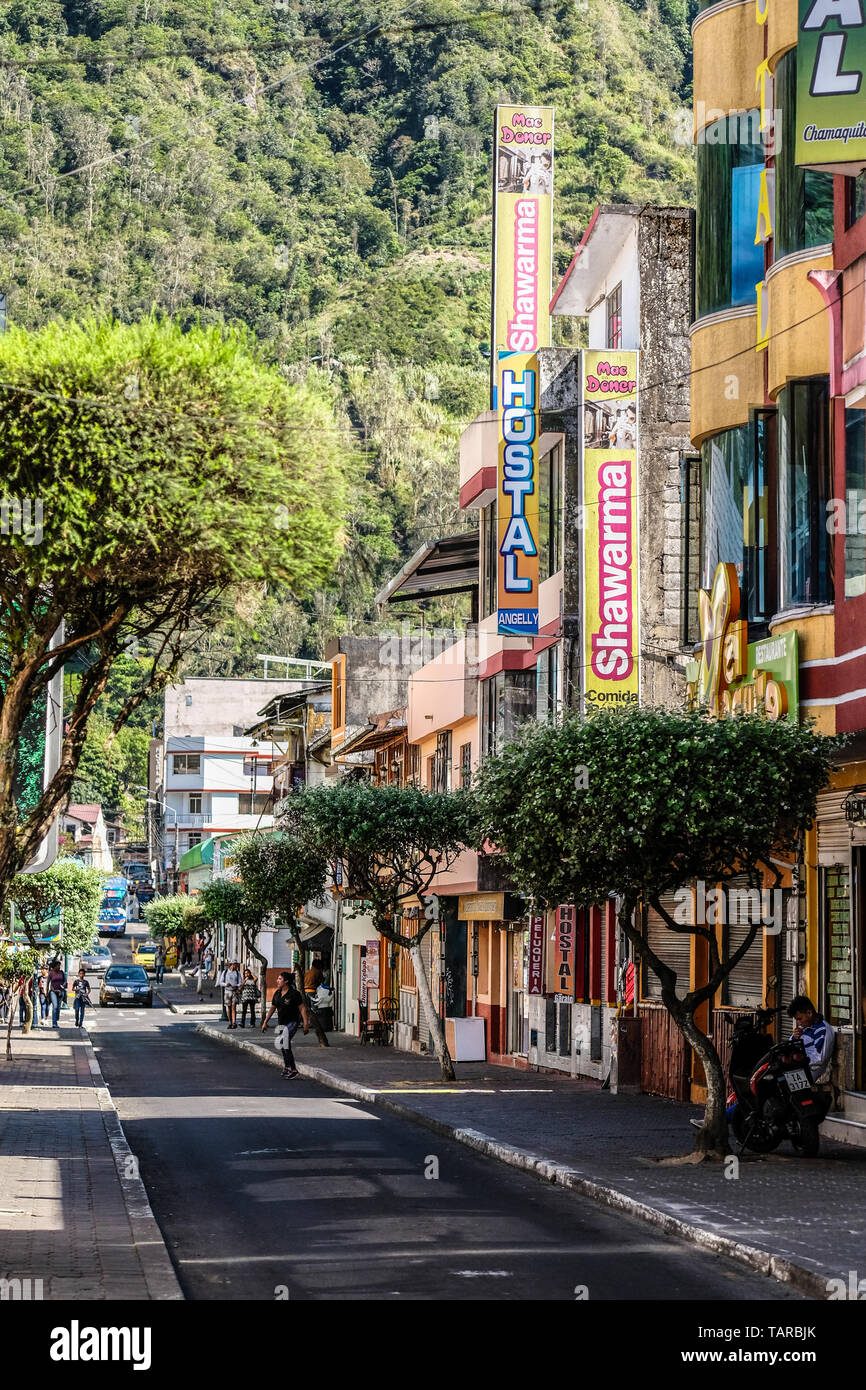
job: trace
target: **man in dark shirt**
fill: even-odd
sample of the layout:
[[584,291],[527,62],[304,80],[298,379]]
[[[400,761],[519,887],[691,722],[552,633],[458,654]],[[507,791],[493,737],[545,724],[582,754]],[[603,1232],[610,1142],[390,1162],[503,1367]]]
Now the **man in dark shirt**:
[[261,1030],[265,1031],[272,1016],[276,1011],[279,1028],[282,1034],[278,1044],[283,1055],[284,1065],[283,1077],[288,1080],[298,1075],[292,1050],[291,1041],[303,1021],[303,1034],[309,1033],[310,1017],[306,1001],[294,985],[288,973],[282,973],[277,978],[277,987],[273,993],[270,1008],[261,1025]]

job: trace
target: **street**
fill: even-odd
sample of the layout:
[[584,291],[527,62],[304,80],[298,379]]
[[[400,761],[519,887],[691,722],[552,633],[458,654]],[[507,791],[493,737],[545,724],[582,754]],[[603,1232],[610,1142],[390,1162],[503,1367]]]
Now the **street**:
[[[652,1231],[643,1225],[469,1153],[464,1148],[301,1078],[286,1084],[278,1072],[196,1034],[193,1022],[173,1014],[155,998],[153,1009],[95,1009],[86,1016],[96,1052],[187,1299],[458,1299],[796,1300],[784,1286]],[[128,960],[135,924],[125,942],[110,943],[116,961]]]

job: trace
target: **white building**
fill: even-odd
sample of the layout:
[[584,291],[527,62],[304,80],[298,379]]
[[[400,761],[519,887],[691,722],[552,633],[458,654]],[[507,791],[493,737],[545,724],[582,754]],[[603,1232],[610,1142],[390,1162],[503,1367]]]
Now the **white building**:
[[[270,741],[257,739],[244,733],[264,704],[276,694],[283,694],[294,685],[286,680],[193,678],[167,689],[165,696],[164,734],[155,759],[159,780],[155,795],[160,802],[163,833],[161,864],[164,877],[172,877],[180,859],[187,850],[212,836],[272,826],[272,767],[280,752]],[[294,688],[302,688],[303,682],[295,682]]]

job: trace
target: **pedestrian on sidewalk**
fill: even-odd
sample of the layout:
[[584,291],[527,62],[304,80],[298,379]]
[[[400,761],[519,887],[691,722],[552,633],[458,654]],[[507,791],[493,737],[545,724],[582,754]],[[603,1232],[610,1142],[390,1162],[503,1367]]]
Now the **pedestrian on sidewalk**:
[[256,1025],[256,1005],[260,998],[260,991],[255,978],[249,968],[244,967],[240,994],[241,1010],[241,1028],[245,1027],[247,1011],[250,1011],[250,1025],[253,1029]]
[[66,991],[67,979],[58,959],[54,959],[49,970],[49,993],[52,1009],[52,1017],[51,1026],[55,1028],[59,1027],[59,1017],[61,1005],[66,1002],[67,993]]
[[232,962],[225,973],[224,983],[224,1001],[229,1021],[227,1029],[237,1029],[237,1004],[240,997],[242,982],[242,978],[238,962]]
[[158,984],[162,983],[164,972],[166,956],[165,942],[161,942],[156,953],[155,966],[155,982]]
[[75,1025],[79,1027],[83,1025],[85,1008],[90,1004],[91,985],[86,978],[85,969],[81,967],[76,978],[73,983],[74,1005]]
[[50,986],[48,965],[43,963],[40,968],[37,980],[38,1003],[39,1009],[39,1027],[48,1018],[50,1007]]
[[29,998],[31,1010],[31,1021],[33,1016],[34,1004],[34,992],[33,987],[34,981],[34,977],[29,977],[20,981],[18,989],[19,1001],[19,1023],[22,1029],[25,1027],[28,1012],[27,1003]]
[[282,973],[277,976],[277,986],[272,996],[271,1007],[263,1021],[261,1031],[266,1031],[271,1017],[276,1011],[279,1025],[277,1032],[276,1043],[283,1056],[284,1066],[283,1078],[290,1079],[298,1075],[291,1044],[293,1038],[302,1021],[304,1034],[308,1034],[310,1023],[310,1015],[305,999],[293,984],[290,975]]

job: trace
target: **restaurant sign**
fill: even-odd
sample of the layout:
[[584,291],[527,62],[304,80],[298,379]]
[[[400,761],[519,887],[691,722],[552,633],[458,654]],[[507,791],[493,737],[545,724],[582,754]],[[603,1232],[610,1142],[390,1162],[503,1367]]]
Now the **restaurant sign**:
[[701,636],[701,660],[687,663],[686,674],[689,707],[703,706],[719,716],[738,712],[759,713],[769,720],[787,719],[797,723],[799,715],[799,672],[797,631],[790,631],[748,643],[748,623],[740,617],[741,598],[736,566],[720,562],[715,572],[712,588],[699,593]]
[[862,0],[799,0],[799,27],[797,51],[796,137],[795,160],[798,165],[851,175],[866,166],[866,14]]

